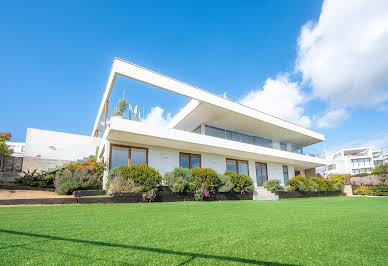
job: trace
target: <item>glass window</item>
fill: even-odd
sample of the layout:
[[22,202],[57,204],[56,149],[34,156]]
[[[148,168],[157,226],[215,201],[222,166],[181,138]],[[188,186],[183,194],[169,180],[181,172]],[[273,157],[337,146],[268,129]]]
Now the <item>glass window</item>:
[[147,164],[147,158],[146,149],[132,148],[131,149],[131,161],[130,159],[131,165],[142,164]]
[[302,154],[303,152],[303,148],[301,146],[293,144],[291,144],[291,152]]
[[284,185],[287,186],[288,186],[287,183],[286,183],[289,178],[288,170],[288,166],[287,165],[283,165],[283,169]]
[[244,161],[238,161],[238,174],[243,174],[248,176],[249,175],[248,170],[248,162]]
[[259,137],[255,137],[255,145],[271,148],[273,147],[272,144],[272,140]]
[[196,168],[200,168],[201,166],[201,156],[197,154],[181,153],[180,154],[180,167],[185,168],[190,168],[188,169]]
[[248,135],[242,134],[241,135],[241,141],[248,144],[253,144],[253,137]]
[[198,155],[191,155],[191,168],[200,168],[201,166],[201,157]]
[[212,136],[220,138],[226,138],[225,134],[225,130],[223,129],[221,129],[209,126],[205,126],[205,134],[209,136]]
[[128,166],[129,150],[130,149],[126,147],[122,147],[112,146],[111,161],[111,168],[112,168],[123,165]]
[[287,143],[281,142],[280,143],[280,149],[284,151],[287,151]]
[[227,159],[226,162],[226,169],[229,171],[233,171],[231,172],[237,173],[237,161],[235,160],[231,160]]
[[185,168],[190,168],[190,159],[189,154],[180,154],[180,167]]

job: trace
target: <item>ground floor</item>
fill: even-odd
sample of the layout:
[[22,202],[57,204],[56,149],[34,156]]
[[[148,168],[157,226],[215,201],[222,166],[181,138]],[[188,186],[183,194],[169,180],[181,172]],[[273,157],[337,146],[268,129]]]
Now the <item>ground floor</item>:
[[387,249],[388,237],[386,230],[388,215],[388,198],[370,198],[327,197],[321,198],[286,199],[275,202],[241,201],[152,203],[148,204],[75,204],[51,206],[28,206],[0,208],[0,265],[26,264],[43,265],[86,265],[90,264],[165,265],[239,265],[243,264],[270,265],[387,265],[388,257]]
[[288,179],[300,174],[304,176],[308,170],[311,173],[313,169],[304,170],[291,164],[273,162],[260,159],[256,159],[254,155],[250,158],[234,157],[226,153],[222,154],[216,153],[199,152],[191,150],[181,150],[151,145],[147,145],[136,143],[111,141],[107,141],[105,147],[103,159],[106,163],[107,167],[104,177],[104,184],[105,186],[107,176],[109,169],[122,165],[147,164],[157,170],[163,175],[177,167],[192,168],[210,168],[216,171],[217,173],[222,174],[227,170],[240,174],[244,174],[250,176],[256,186],[262,186],[266,184],[268,180],[277,179],[285,186]]

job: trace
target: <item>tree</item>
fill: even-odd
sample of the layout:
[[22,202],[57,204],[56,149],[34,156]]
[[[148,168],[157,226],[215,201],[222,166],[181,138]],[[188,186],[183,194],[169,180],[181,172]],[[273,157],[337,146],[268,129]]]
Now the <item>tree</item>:
[[381,165],[380,165],[375,168],[373,172],[374,175],[378,175],[379,176],[379,180],[383,185],[388,179],[388,163],[386,163]]
[[129,104],[126,100],[127,99],[121,98],[123,99],[120,99],[118,103],[118,107],[115,108],[113,114],[113,116],[120,116],[124,118],[125,118],[124,112],[128,110]]
[[6,140],[10,140],[12,135],[10,134],[12,133],[0,133],[0,163],[3,159],[3,157],[11,155],[13,151],[12,149],[8,147],[8,146],[5,142]]

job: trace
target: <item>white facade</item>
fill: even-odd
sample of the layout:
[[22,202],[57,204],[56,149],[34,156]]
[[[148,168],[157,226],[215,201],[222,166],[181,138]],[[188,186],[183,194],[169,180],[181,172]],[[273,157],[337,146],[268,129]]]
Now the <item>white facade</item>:
[[333,174],[347,174],[351,175],[363,173],[371,173],[376,166],[383,164],[387,161],[385,157],[383,149],[373,149],[370,147],[364,147],[360,148],[344,149],[335,153],[327,158],[327,165],[326,176]]
[[[103,98],[96,119],[92,134],[94,136],[98,135],[98,131],[104,131],[98,151],[98,158],[107,164],[104,181],[106,182],[107,171],[112,167],[119,165],[131,165],[135,163],[146,163],[163,174],[177,167],[193,167],[211,168],[221,174],[230,169],[240,173],[248,174],[257,185],[262,184],[263,180],[278,179],[283,183],[285,179],[294,177],[296,171],[301,174],[315,172],[316,167],[325,165],[325,159],[304,154],[303,148],[310,145],[324,141],[324,136],[318,133],[210,93],[192,86],[119,59],[115,59],[111,71]],[[110,95],[117,75],[124,76],[194,99],[176,115],[167,127],[158,127],[118,117],[108,118],[106,114]]]
[[22,157],[24,156],[25,144],[26,143],[20,142],[6,142],[7,146],[13,150],[13,152],[11,156],[18,157]]

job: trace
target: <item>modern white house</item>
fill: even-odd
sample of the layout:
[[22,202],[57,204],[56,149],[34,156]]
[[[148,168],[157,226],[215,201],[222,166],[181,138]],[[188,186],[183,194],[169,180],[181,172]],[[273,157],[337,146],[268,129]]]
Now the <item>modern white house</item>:
[[325,175],[329,176],[332,174],[347,174],[351,175],[363,173],[371,173],[376,166],[383,164],[388,161],[385,157],[384,150],[382,149],[374,149],[370,147],[361,147],[359,148],[344,149],[336,152],[332,155],[327,158],[327,169]]
[[[177,167],[194,168],[198,167],[215,169],[218,173],[223,173],[227,170],[250,176],[254,182],[257,188],[261,188],[268,180],[279,179],[284,185],[286,180],[299,174],[307,176],[314,176],[316,167],[325,166],[326,160],[319,157],[305,154],[303,150],[307,146],[324,141],[324,135],[257,110],[240,104],[185,83],[133,64],[115,57],[92,131],[92,137],[102,136],[97,153],[98,159],[104,161],[107,166],[104,176],[104,187],[109,169],[121,165],[147,164],[163,174]],[[116,79],[118,75],[133,79],[190,98],[190,102],[175,115],[166,127],[146,124],[141,121],[132,120],[121,117],[108,117],[109,98]]]

